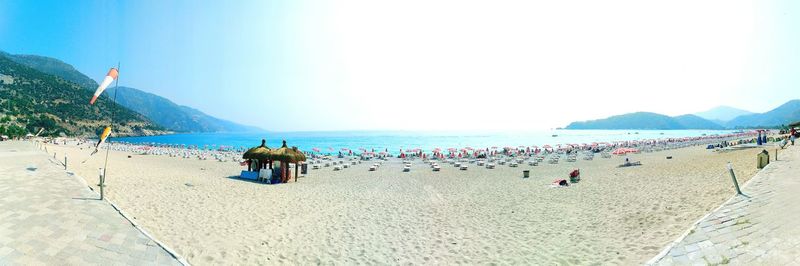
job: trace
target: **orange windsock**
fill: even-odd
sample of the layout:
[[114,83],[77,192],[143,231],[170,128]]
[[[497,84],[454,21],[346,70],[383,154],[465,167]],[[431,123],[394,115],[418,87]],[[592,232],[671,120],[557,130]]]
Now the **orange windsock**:
[[94,93],[94,94],[91,100],[90,99],[90,104],[94,104],[96,100],[102,93],[113,81],[117,79],[118,75],[118,70],[115,68],[111,68],[108,73],[107,75],[98,87]]

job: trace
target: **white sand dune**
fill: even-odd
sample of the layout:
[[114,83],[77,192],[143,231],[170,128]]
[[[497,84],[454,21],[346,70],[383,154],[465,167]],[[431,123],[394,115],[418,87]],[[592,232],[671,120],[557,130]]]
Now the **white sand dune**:
[[[732,161],[742,184],[755,174],[755,149],[716,153],[698,147],[630,156],[632,160],[641,160],[644,166],[617,169],[622,157],[550,165],[510,167],[499,165],[493,171],[473,165],[465,172],[443,163],[441,172],[433,172],[426,164],[415,163],[410,172],[404,173],[400,161],[390,161],[373,173],[365,163],[337,172],[328,167],[313,171],[296,183],[269,185],[228,178],[238,174],[242,167],[236,163],[137,155],[111,151],[107,182],[107,197],[136,217],[140,224],[195,264],[263,264],[286,263],[444,264],[463,263],[539,264],[548,263],[584,264],[626,264],[641,263],[658,253],[664,245],[678,236],[693,222],[732,195],[734,191],[724,163]],[[72,163],[70,169],[97,185],[98,168],[102,166],[102,156],[95,156],[84,164]],[[555,178],[565,178],[572,168],[581,168],[582,183],[566,188],[549,188]],[[49,151],[81,160],[90,152],[88,148],[48,145]],[[532,169],[530,179],[521,178],[523,169]]]

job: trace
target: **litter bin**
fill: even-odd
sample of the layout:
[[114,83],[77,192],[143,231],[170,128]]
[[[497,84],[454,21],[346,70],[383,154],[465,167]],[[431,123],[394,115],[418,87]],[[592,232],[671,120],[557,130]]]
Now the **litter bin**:
[[523,170],[523,178],[529,178],[530,170]]
[[307,163],[303,163],[302,165],[301,163],[301,174],[306,175],[308,172],[308,165]]
[[769,163],[769,155],[768,151],[764,150],[757,155],[757,167],[758,169],[762,169],[768,165]]

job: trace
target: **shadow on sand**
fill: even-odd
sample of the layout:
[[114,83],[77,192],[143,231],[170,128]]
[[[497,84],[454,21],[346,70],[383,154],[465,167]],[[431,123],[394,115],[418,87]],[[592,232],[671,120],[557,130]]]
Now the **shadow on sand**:
[[[239,176],[230,176],[226,177],[226,178],[239,181],[252,183],[256,184],[269,185],[276,185],[276,184],[272,184],[255,180],[247,179],[240,178]],[[276,183],[278,184],[280,183]]]

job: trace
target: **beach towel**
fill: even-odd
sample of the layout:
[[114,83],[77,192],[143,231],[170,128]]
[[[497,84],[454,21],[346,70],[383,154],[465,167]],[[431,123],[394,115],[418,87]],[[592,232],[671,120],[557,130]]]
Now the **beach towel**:
[[569,182],[565,179],[557,179],[553,182],[553,186],[561,187],[565,187],[569,186]]

